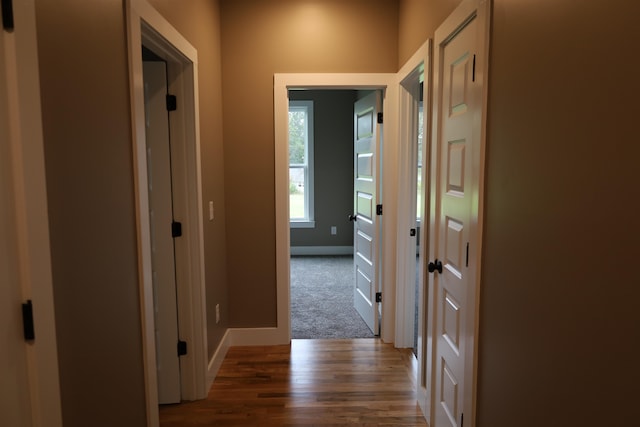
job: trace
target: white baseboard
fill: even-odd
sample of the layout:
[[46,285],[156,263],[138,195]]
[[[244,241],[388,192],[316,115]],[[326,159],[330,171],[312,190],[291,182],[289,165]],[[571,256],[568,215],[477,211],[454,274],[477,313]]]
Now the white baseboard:
[[270,328],[229,328],[230,340],[230,345],[235,346],[269,345],[275,345],[290,344],[290,335],[284,331],[276,327],[272,327]]
[[349,255],[353,254],[353,246],[292,246],[290,249],[290,255],[317,255],[321,256],[340,255]]
[[207,378],[207,394],[210,389],[220,368],[230,346],[230,333],[228,328],[215,352],[208,365]]

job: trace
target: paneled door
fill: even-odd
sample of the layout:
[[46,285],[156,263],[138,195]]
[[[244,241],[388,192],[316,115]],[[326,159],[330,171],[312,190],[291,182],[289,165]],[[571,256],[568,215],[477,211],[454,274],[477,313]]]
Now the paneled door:
[[477,67],[480,60],[478,34],[480,27],[476,9],[467,7],[471,2],[467,1],[465,13],[455,13],[436,31],[434,82],[434,129],[432,158],[435,164],[432,168],[432,196],[433,216],[431,232],[433,248],[429,268],[434,301],[434,344],[435,348],[433,366],[435,382],[431,395],[434,400],[435,427],[456,427],[473,425],[473,399],[475,334],[480,236],[479,229],[482,134],[483,91]]
[[378,157],[380,131],[377,118],[381,103],[380,93],[376,91],[369,94],[355,103],[354,108],[354,213],[351,218],[354,222],[354,267],[355,271],[354,306],[374,334],[379,335],[379,305],[376,301],[376,294],[379,288],[377,257],[379,245],[379,232],[378,217],[376,213],[376,205],[378,201],[378,179],[380,164]]
[[146,136],[150,229],[152,258],[152,279],[153,283],[157,373],[158,377],[158,400],[160,404],[179,403],[181,399],[180,361],[178,354],[178,321],[176,287],[175,252],[172,234],[173,210],[169,125],[166,96],[167,90],[166,63],[162,61],[145,61],[143,65],[145,93]]

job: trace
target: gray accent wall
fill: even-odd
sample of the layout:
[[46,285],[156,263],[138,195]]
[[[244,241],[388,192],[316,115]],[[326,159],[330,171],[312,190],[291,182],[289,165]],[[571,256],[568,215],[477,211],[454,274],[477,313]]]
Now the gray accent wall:
[[[353,90],[293,90],[289,92],[289,100],[312,100],[314,104],[314,192],[315,228],[291,228],[291,246],[353,246],[353,224],[347,219],[353,210],[353,107],[357,92]],[[331,226],[337,226],[337,235],[331,235]]]

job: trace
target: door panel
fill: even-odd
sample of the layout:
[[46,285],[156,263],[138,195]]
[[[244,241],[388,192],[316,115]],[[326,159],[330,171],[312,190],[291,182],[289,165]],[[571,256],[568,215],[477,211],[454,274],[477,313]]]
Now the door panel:
[[467,263],[468,245],[472,240],[469,229],[474,214],[473,207],[477,202],[469,190],[479,178],[473,175],[474,168],[472,153],[479,141],[473,139],[473,114],[479,106],[479,94],[473,83],[473,50],[475,46],[476,19],[472,19],[438,46],[438,85],[440,89],[440,105],[436,105],[439,133],[435,142],[438,165],[435,185],[437,204],[435,227],[436,251],[435,257],[441,259],[443,266],[442,274],[435,273],[434,280],[437,302],[436,328],[435,393],[435,427],[457,427],[461,423],[465,391],[471,384],[471,379],[465,370],[467,352],[472,351],[468,346],[470,332],[466,328],[470,308],[474,307],[474,283],[470,278]]
[[373,333],[378,334],[379,317],[374,295],[378,290],[377,272],[378,224],[375,208],[377,201],[378,139],[379,135],[377,119],[380,103],[380,96],[378,92],[374,92],[355,103],[354,110],[354,175],[355,209],[356,219],[354,227],[354,265],[355,271],[354,306]]
[[445,221],[445,252],[445,267],[460,278],[462,276],[463,250],[464,228],[463,224],[452,218],[447,217]]
[[170,144],[168,114],[166,106],[167,85],[166,80],[166,64],[162,62],[144,62],[145,105],[149,206],[150,225],[151,229],[152,273],[154,296],[157,370],[158,378],[158,399],[160,404],[177,403],[181,400],[179,357],[177,353],[178,331],[174,244],[171,232],[171,224],[173,219]]

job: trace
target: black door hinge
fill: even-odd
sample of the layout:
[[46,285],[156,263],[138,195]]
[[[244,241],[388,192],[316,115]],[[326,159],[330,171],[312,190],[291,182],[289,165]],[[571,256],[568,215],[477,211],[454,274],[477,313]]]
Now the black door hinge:
[[382,112],[378,112],[377,115],[377,123],[379,124],[383,124],[383,114]]
[[14,29],[14,23],[13,4],[12,0],[1,0],[2,16],[2,21],[4,30],[11,33]]
[[383,206],[382,204],[378,204],[376,207],[376,214],[378,215],[382,215],[383,213]]
[[415,228],[411,228],[410,231],[410,235],[411,237],[416,236],[416,230]]
[[177,346],[178,356],[182,356],[187,355],[187,342],[185,341],[179,340]]
[[467,242],[466,247],[466,267],[470,266],[469,265],[469,242]]
[[27,302],[22,304],[23,328],[25,341],[33,341],[35,338],[35,332],[33,314],[33,308],[31,300],[27,300]]
[[476,57],[475,53],[473,57],[472,72],[472,82],[475,82],[475,78],[476,64]]
[[463,427],[464,423],[464,415],[465,414],[461,413],[461,422],[460,427]]
[[179,222],[173,221],[171,225],[171,229],[172,237],[181,237],[182,235],[182,224]]
[[375,297],[375,302],[377,303],[381,303],[382,301],[382,293],[380,292],[376,292]]
[[173,111],[177,110],[177,98],[175,95],[171,95],[167,94],[166,97],[166,105],[167,111]]

